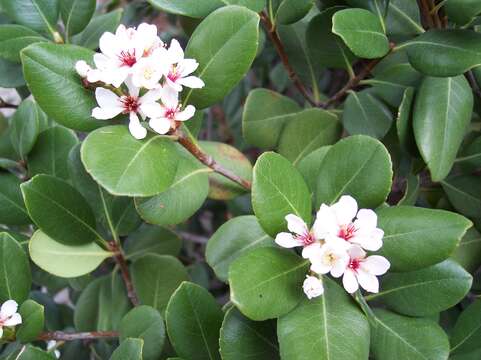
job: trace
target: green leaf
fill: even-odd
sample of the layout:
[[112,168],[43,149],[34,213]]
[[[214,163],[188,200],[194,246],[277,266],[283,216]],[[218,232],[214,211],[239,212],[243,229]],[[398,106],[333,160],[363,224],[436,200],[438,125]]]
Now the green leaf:
[[123,341],[120,345],[112,354],[109,360],[144,360],[143,353],[143,349],[144,341],[141,339],[132,338],[128,338]]
[[[422,33],[425,31],[421,24],[420,10],[418,4],[410,0],[388,0],[380,3],[380,9],[383,13],[382,16],[384,16],[384,12],[386,1],[389,7],[385,21],[386,22],[387,34],[392,37],[405,39],[406,37],[410,38],[415,35]],[[378,1],[376,0],[373,2],[378,6]]]
[[165,340],[165,328],[163,320],[161,316],[157,310],[151,307],[143,305],[135,308],[125,315],[120,325],[120,338],[121,344],[129,338],[138,338],[144,340],[143,353],[143,360],[157,360],[161,355]]
[[322,162],[325,156],[331,147],[332,146],[323,146],[312,152],[298,162],[296,167],[302,175],[313,195],[316,190],[317,184],[317,180]]
[[48,31],[52,33],[55,31],[59,10],[59,4],[58,0],[0,0],[0,5],[7,15],[15,22],[37,31]]
[[161,227],[145,224],[132,234],[130,234],[124,246],[124,250],[128,259],[136,260],[144,255],[149,254],[168,255],[177,256],[181,250],[182,242],[178,235],[170,230]]
[[209,360],[220,359],[219,348],[219,332],[222,324],[223,314],[220,307],[213,296],[205,289],[192,283],[184,282],[179,287],[172,296],[168,304],[166,312],[166,321],[169,338],[177,354],[187,359],[200,360],[204,359]]
[[49,43],[36,43],[22,50],[21,54],[24,76],[30,90],[43,111],[51,118],[57,122],[69,128],[81,131],[89,131],[105,125],[109,122],[96,120],[91,117],[91,111],[97,105],[92,91],[83,87],[82,81],[75,70],[75,63],[80,60],[84,60],[91,64],[93,56],[92,51],[73,45],[61,45]]
[[447,176],[452,166],[471,119],[473,104],[473,97],[471,89],[467,81],[463,76],[452,78],[425,78],[417,93],[414,111],[413,125],[415,138],[420,152],[430,171],[433,181],[440,181]]
[[413,115],[414,93],[414,89],[410,87],[404,91],[403,98],[399,107],[397,116],[396,125],[397,134],[399,139],[399,142],[403,150],[413,154],[417,154],[417,149],[414,138],[413,125]]
[[28,224],[31,222],[24,203],[20,189],[20,180],[14,175],[6,173],[0,173],[0,223],[8,225],[21,225]]
[[112,274],[98,278],[93,281],[82,291],[80,296],[77,301],[74,313],[74,323],[77,331],[110,331],[118,329],[123,317],[129,310],[131,306],[126,293],[125,287],[120,275],[114,273]]
[[444,6],[444,10],[446,11],[447,15],[450,20],[455,22],[460,25],[464,25],[472,21],[475,16],[481,13],[481,4],[476,0],[447,0]]
[[226,5],[239,5],[244,6],[256,12],[260,12],[265,6],[265,0],[211,0],[207,1],[189,0],[148,0],[153,6],[167,12],[180,15],[196,18],[201,18],[205,17],[215,10]]
[[389,273],[383,277],[382,287],[382,291],[376,294],[367,296],[366,299],[370,300],[375,299],[380,299],[391,308],[399,313],[411,316],[428,316],[445,310],[455,305],[463,299],[471,287],[472,281],[471,275],[464,270],[459,264],[451,260],[447,260],[443,262],[430,267],[415,271],[404,273]]
[[181,283],[188,280],[188,276],[187,271],[180,261],[172,256],[164,255],[147,254],[135,260],[131,267],[131,273],[134,287],[142,304],[151,306],[159,311],[163,315],[170,297]]
[[451,204],[461,213],[466,216],[473,217],[479,217],[481,210],[481,181],[479,176],[471,175],[461,175],[444,180],[442,183],[443,188]]
[[20,63],[20,51],[29,45],[34,43],[48,41],[43,36],[28,28],[23,26],[10,24],[0,26],[0,58],[16,63]]
[[19,64],[1,59],[0,60],[0,86],[7,88],[20,87],[25,85],[25,82],[22,71],[22,66]]
[[24,350],[19,353],[14,359],[15,360],[54,360],[57,358],[52,354],[48,353],[40,349],[29,344],[29,345],[26,346]]
[[383,246],[379,253],[388,258],[391,264],[391,270],[396,272],[417,270],[440,262],[448,258],[454,251],[460,240],[472,225],[468,219],[458,214],[442,210],[405,206],[397,206],[381,209],[378,213],[378,226],[384,231]]
[[346,44],[355,55],[362,58],[372,59],[382,57],[389,52],[389,42],[384,32],[384,30],[377,16],[366,10],[362,9],[346,9],[337,12],[333,15],[332,22],[332,31],[343,39]]
[[54,126],[43,131],[39,134],[36,142],[28,158],[28,168],[30,176],[41,174],[46,174],[67,180],[69,176],[68,170],[69,154],[71,150],[78,142],[77,136],[72,130],[59,126]]
[[0,268],[0,302],[2,303],[10,299],[14,300],[18,303],[24,302],[28,297],[32,281],[31,276],[30,267],[27,256],[18,242],[11,236],[5,232],[0,234],[0,262],[2,265]]
[[33,300],[26,300],[20,307],[18,312],[19,312],[22,318],[22,323],[16,330],[16,338],[23,343],[27,343],[35,340],[38,336],[44,329],[44,307]]
[[[252,166],[247,157],[234,147],[220,142],[202,141],[199,144],[206,153],[214,158],[221,166],[242,178],[250,182],[252,178]],[[209,193],[209,197],[216,200],[229,200],[234,198],[237,196],[245,193],[246,189],[223,176],[212,171],[209,175],[209,182],[210,186]]]
[[466,269],[469,273],[475,273],[481,264],[481,234],[474,228],[470,228],[461,240],[457,248],[451,258],[456,261]]
[[234,306],[226,312],[220,332],[220,352],[223,360],[265,360],[263,359],[275,360],[279,359],[279,351],[276,333],[276,326],[274,321],[262,322],[257,322],[250,320],[242,315]]
[[206,252],[206,259],[209,265],[212,267],[218,278],[225,282],[227,281],[229,268],[232,262],[248,251],[258,248],[276,246],[273,239],[262,230],[255,216],[239,216],[228,221],[221,226],[208,241]]
[[316,207],[322,203],[331,204],[335,202],[343,195],[350,195],[354,197],[361,208],[376,208],[384,202],[390,192],[393,174],[390,156],[384,145],[377,140],[363,135],[356,135],[342,139],[330,148],[322,162],[317,180]]
[[470,143],[467,147],[463,149],[459,157],[454,162],[461,164],[463,168],[467,168],[468,170],[473,171],[480,167],[481,167],[481,136],[479,136]]
[[451,352],[457,355],[466,354],[472,351],[479,349],[479,345],[481,338],[481,300],[476,300],[466,308],[457,319],[455,326],[452,332],[451,341]]
[[257,53],[259,33],[258,27],[259,21],[259,15],[250,10],[237,6],[227,6],[212,13],[198,26],[192,35],[186,49],[186,57],[195,59],[200,63],[197,74],[205,83],[205,88],[196,90],[189,90],[185,97],[185,103],[191,103],[200,109],[205,108],[224,98],[247,73]]
[[[282,359],[290,359],[294,360],[309,359],[327,360],[332,359],[338,360],[367,359],[369,355],[369,324],[366,318],[346,292],[332,280],[324,278],[325,293],[316,299],[309,300],[306,298],[292,311],[278,320],[278,334]],[[316,339],[306,336],[306,331],[314,335]]]
[[382,309],[375,309],[375,325],[371,329],[371,353],[377,359],[395,359],[428,360],[447,359],[449,355],[449,341],[447,335],[440,326],[430,319],[405,317]]
[[90,133],[83,143],[81,150],[81,158],[87,172],[103,187],[112,194],[130,196],[152,196],[164,191],[172,184],[177,168],[177,149],[171,140],[159,135],[151,136],[141,141],[135,139],[130,133],[127,127],[118,125],[105,127]]
[[73,35],[80,33],[87,26],[91,19],[95,11],[96,7],[96,0],[62,0],[60,3],[60,13],[65,27],[66,37],[69,38]]
[[94,214],[88,204],[79,192],[66,182],[49,175],[36,175],[33,179],[22,184],[21,188],[27,209],[30,216],[34,222],[46,235],[59,242],[66,245],[77,245],[86,244],[101,238],[95,229],[96,226]]
[[279,6],[277,10],[275,18],[275,22],[281,24],[286,25],[294,23],[305,17],[314,4],[312,0],[283,0]]
[[268,152],[260,156],[254,167],[254,172],[252,190],[252,206],[261,226],[267,234],[274,236],[286,229],[287,224],[285,218],[289,214],[294,214],[304,219],[305,223],[310,223],[312,206],[309,190],[302,177],[289,161],[276,153]]
[[52,274],[60,277],[71,278],[81,276],[89,273],[96,269],[104,260],[114,255],[102,249],[100,246],[93,242],[79,245],[67,245],[57,242],[39,230],[34,233],[29,243],[29,253],[32,260],[35,264],[44,270]]
[[387,133],[391,126],[393,119],[392,113],[384,103],[368,92],[364,91],[358,93],[351,91],[346,101],[342,117],[342,121],[345,128],[351,135],[358,135],[356,134],[368,135],[381,140]]
[[294,165],[298,164],[300,160],[311,152],[322,146],[328,145],[332,144],[338,140],[341,134],[342,127],[336,116],[332,113],[321,109],[308,109],[292,116],[286,124],[282,132],[279,143],[278,148],[279,153],[291,161]]
[[240,257],[231,264],[229,272],[229,279],[231,294],[231,300],[243,314],[253,320],[259,321],[276,318],[290,312],[303,298],[302,283],[308,268],[308,262],[291,252],[283,249],[267,247],[269,248],[259,248],[248,252]]
[[355,56],[338,36],[332,33],[332,16],[343,7],[333,7],[325,10],[311,20],[308,27],[306,35],[306,39],[309,50],[313,57],[315,57],[321,65],[331,68],[349,68]]
[[403,47],[405,47],[411,64],[417,70],[427,75],[435,77],[446,77],[460,75],[474,67],[481,65],[481,34],[477,32],[469,30],[430,30],[405,44]]
[[104,32],[110,32],[114,33],[120,23],[121,17],[122,19],[123,9],[116,9],[116,10],[100,15],[94,17],[83,31],[76,35],[72,37],[72,43],[94,50],[99,47],[99,40],[101,36]]
[[243,113],[242,123],[243,137],[250,144],[265,149],[275,148],[278,143],[283,127],[287,120],[291,118],[289,115],[297,113],[302,110],[296,102],[289,98],[267,89],[254,89],[249,94],[246,100]]

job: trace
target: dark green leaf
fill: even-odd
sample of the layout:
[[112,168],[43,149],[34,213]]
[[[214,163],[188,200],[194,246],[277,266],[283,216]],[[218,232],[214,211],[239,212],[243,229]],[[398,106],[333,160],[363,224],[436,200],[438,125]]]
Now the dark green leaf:
[[201,18],[205,17],[215,10],[226,5],[239,5],[244,6],[256,12],[260,11],[264,8],[265,0],[210,0],[206,1],[190,0],[148,0],[153,6],[170,13],[197,18]]
[[481,300],[476,300],[462,312],[457,321],[452,333],[451,342],[451,353],[458,355],[466,354],[477,349],[478,351],[481,338]]
[[20,180],[14,175],[6,173],[0,173],[0,223],[8,225],[19,225],[28,224],[31,222],[24,203],[20,189]]
[[109,360],[143,360],[143,349],[144,341],[141,339],[132,338],[128,338],[123,341],[120,345],[112,354]]
[[20,51],[24,48],[33,43],[47,41],[43,36],[28,28],[20,25],[9,24],[0,26],[0,58],[16,63],[20,63]]
[[129,235],[124,247],[125,253],[129,259],[135,260],[149,253],[149,254],[168,255],[177,256],[180,251],[182,244],[181,240],[178,235],[171,231],[157,226],[143,224],[136,232]]
[[65,28],[67,38],[70,38],[71,36],[81,32],[88,25],[95,10],[96,6],[96,0],[62,0],[60,3],[60,11],[61,15]]
[[110,32],[114,33],[120,23],[121,17],[122,19],[123,9],[116,9],[116,10],[100,15],[94,17],[87,26],[82,32],[72,37],[72,43],[94,50],[99,47],[99,40],[101,36],[105,32]]
[[294,23],[302,19],[309,11],[313,5],[313,0],[283,0],[279,6],[276,13],[276,23],[282,24],[286,25]]
[[463,175],[455,177],[449,178],[443,181],[442,185],[445,192],[453,206],[460,212],[466,216],[473,217],[479,217],[481,213],[481,180],[479,176],[469,175]]
[[37,31],[48,31],[52,33],[55,31],[59,10],[59,0],[0,0],[0,5],[8,16],[17,23]]
[[19,312],[22,318],[22,324],[17,328],[16,333],[16,338],[23,343],[34,341],[42,331],[44,327],[44,306],[43,306],[32,300],[26,300],[20,307],[18,312]]
[[474,228],[470,228],[467,232],[459,244],[452,257],[452,258],[464,267],[468,271],[473,274],[478,269],[481,264],[481,234]]

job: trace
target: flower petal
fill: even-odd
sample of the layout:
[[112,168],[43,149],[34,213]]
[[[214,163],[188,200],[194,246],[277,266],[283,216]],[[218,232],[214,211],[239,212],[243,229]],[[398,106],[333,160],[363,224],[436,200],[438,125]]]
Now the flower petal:
[[293,214],[288,214],[285,218],[287,222],[287,226],[290,232],[300,235],[304,235],[308,233],[309,231],[306,224],[303,219]]
[[157,118],[161,117],[163,112],[160,104],[155,102],[149,102],[145,103],[140,104],[140,112],[144,114],[146,116],[150,118]]
[[350,224],[357,214],[358,208],[356,200],[352,197],[347,195],[343,195],[339,200],[339,201],[331,206],[336,216],[337,221],[339,225],[346,225]]
[[316,242],[304,247],[302,251],[302,257],[306,259],[310,259],[318,254],[321,247],[320,243]]
[[338,234],[339,228],[336,221],[335,214],[329,206],[322,204],[319,210],[316,215],[316,219],[313,226],[313,231],[316,239],[320,240],[325,239],[329,236],[334,236]]
[[181,78],[177,81],[177,82],[182,85],[187,87],[195,89],[202,88],[206,85],[205,84],[200,78],[193,76],[187,76],[189,77]]
[[199,64],[195,59],[184,59],[178,63],[178,68],[182,77],[184,77],[191,74],[192,73],[198,68]]
[[133,81],[131,76],[129,76],[125,79],[125,83],[128,89],[129,93],[130,96],[134,97],[138,97],[140,92],[140,88],[139,87],[134,85]]
[[292,234],[284,232],[277,234],[275,241],[279,246],[286,248],[291,248],[300,246],[304,245],[292,235]]
[[364,259],[366,255],[365,251],[360,247],[356,245],[352,245],[348,250],[348,255],[349,255],[351,259]]
[[89,71],[93,70],[92,69],[84,60],[81,60],[76,62],[75,67],[77,74],[83,78],[87,77]]
[[357,220],[355,221],[356,227],[360,228],[373,229],[377,227],[377,215],[373,210],[369,209],[360,209],[358,213],[357,214]]
[[3,329],[0,325],[0,340],[2,338],[3,334]]
[[352,238],[349,241],[352,243],[360,245],[363,248],[369,251],[376,251],[381,248],[383,244],[382,240],[384,233],[381,229],[375,229],[369,234],[363,235],[365,234],[357,234]]
[[338,261],[335,262],[330,272],[331,274],[334,278],[338,278],[342,276],[346,270],[349,263],[349,258],[346,253],[346,256],[341,257]]
[[16,313],[14,314],[6,320],[3,323],[4,326],[14,326],[18,325],[22,323],[22,318],[20,314],[18,313]]
[[18,308],[18,305],[16,301],[12,300],[7,300],[7,301],[3,303],[0,309],[0,319],[6,319],[10,317],[16,313]]
[[169,119],[165,118],[152,118],[149,122],[149,126],[157,133],[162,135],[167,133],[170,129],[171,125],[171,121]]
[[142,126],[137,115],[131,111],[130,115],[129,130],[133,137],[139,140],[145,138],[147,134],[147,129]]
[[175,119],[175,120],[180,121],[185,121],[191,119],[194,115],[196,110],[194,106],[190,105],[188,105],[184,110],[177,113]]
[[367,291],[373,293],[378,293],[379,291],[379,282],[376,276],[369,273],[360,269],[357,274],[357,278],[361,287]]
[[344,272],[344,273],[342,281],[344,287],[347,292],[352,294],[353,293],[357,291],[359,287],[357,279],[355,274],[352,270],[348,269]]
[[123,110],[121,107],[115,108],[105,108],[97,107],[92,110],[92,117],[99,120],[104,120],[111,119],[115,117],[120,114]]
[[361,268],[366,271],[374,275],[382,275],[386,273],[389,269],[390,267],[390,262],[384,257],[377,255],[371,255],[361,262]]
[[303,290],[307,297],[310,299],[317,297],[323,294],[324,293],[324,289],[322,281],[318,278],[313,276],[306,276],[306,278],[304,281],[303,286]]
[[177,108],[179,102],[178,99],[178,92],[168,86],[164,86],[160,91],[159,95],[162,102],[165,107],[174,109]]
[[109,32],[106,32],[100,37],[99,42],[99,48],[102,53],[111,58],[115,56],[117,48],[118,41],[117,36]]
[[180,44],[176,39],[172,39],[170,46],[168,50],[168,54],[169,62],[173,64],[181,62],[184,58],[184,52]]
[[114,93],[110,90],[101,87],[97,87],[95,93],[96,100],[100,107],[104,108],[108,108],[119,107],[121,106],[120,98]]

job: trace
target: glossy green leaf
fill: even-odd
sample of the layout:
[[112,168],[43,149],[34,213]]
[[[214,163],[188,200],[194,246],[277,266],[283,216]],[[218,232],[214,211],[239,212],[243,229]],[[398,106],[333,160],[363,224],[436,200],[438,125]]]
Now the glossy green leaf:
[[473,140],[467,147],[463,149],[461,153],[455,161],[455,162],[460,164],[464,168],[466,168],[472,171],[480,167],[481,167],[481,136]]
[[461,175],[444,180],[442,183],[443,188],[450,202],[456,209],[458,211],[466,216],[473,217],[479,217],[481,212],[481,180],[479,176],[471,175]]
[[[421,16],[419,7],[417,3],[410,0],[389,0],[387,2],[389,7],[387,13],[386,19],[385,19],[387,34],[392,37],[401,38],[411,37],[424,32],[425,31],[421,24]],[[383,16],[385,8],[386,1],[382,2],[375,0],[373,4],[377,5]]]
[[296,166],[297,168],[304,178],[312,194],[316,191],[317,184],[317,180],[322,162],[325,156],[331,147],[332,146],[323,146],[312,152],[298,162]]
[[335,13],[332,19],[333,24],[332,29],[333,33],[339,35],[354,54],[359,57],[371,59],[382,57],[388,53],[389,49],[389,42],[384,32],[384,30],[377,16],[366,10],[362,9],[345,9]]
[[101,128],[89,134],[81,147],[81,158],[86,170],[95,180],[112,194],[116,195],[137,196],[153,196],[165,190],[172,184],[177,168],[177,149],[171,140],[159,135],[151,136],[141,141],[135,139],[130,133],[127,127],[118,125]]
[[153,6],[170,13],[196,18],[201,18],[205,17],[215,10],[223,6],[230,5],[239,5],[244,6],[256,12],[261,11],[265,5],[265,0],[210,0],[206,1],[190,0],[148,0]]
[[447,176],[452,166],[471,119],[473,104],[473,97],[471,89],[466,79],[461,76],[453,78],[425,78],[417,94],[414,111],[413,125],[415,138],[420,152],[430,171],[433,181],[439,181]]
[[262,247],[276,246],[273,239],[262,230],[255,216],[240,216],[230,220],[222,225],[209,240],[206,249],[206,259],[208,263],[213,269],[219,279],[223,281],[227,281],[229,268],[232,262],[248,251]]
[[375,311],[375,325],[371,329],[371,351],[373,356],[377,359],[399,359],[422,360],[430,360],[447,359],[449,355],[449,341],[446,334],[440,326],[430,319],[405,317],[385,310],[380,309]]
[[122,19],[123,9],[117,9],[104,14],[102,14],[94,17],[83,31],[76,35],[72,37],[72,43],[94,50],[99,47],[99,40],[101,36],[104,32],[110,32],[114,33],[120,23],[121,17]]
[[24,48],[31,44],[39,42],[48,41],[44,37],[27,27],[11,24],[0,26],[0,58],[16,63],[20,63],[20,51]]
[[52,274],[60,277],[71,278],[81,276],[89,273],[96,269],[105,259],[111,257],[113,254],[104,250],[98,245],[92,242],[75,246],[62,244],[52,239],[39,230],[34,233],[29,243],[29,253],[32,260],[35,264],[44,270]]
[[413,123],[413,115],[414,93],[414,89],[410,87],[406,89],[403,95],[403,98],[399,107],[396,122],[396,128],[399,142],[403,150],[416,154],[417,150],[414,138]]
[[476,300],[464,310],[458,318],[452,333],[451,340],[451,352],[456,355],[465,354],[478,349],[481,338],[481,300]]
[[452,258],[465,268],[468,272],[473,273],[478,269],[481,264],[481,234],[474,228],[470,228],[461,240],[452,256]]
[[2,265],[0,268],[0,302],[3,303],[11,298],[20,304],[28,298],[32,280],[31,277],[30,267],[27,256],[18,242],[11,236],[4,232],[0,234],[0,262]]
[[191,103],[200,109],[205,108],[220,100],[232,90],[248,71],[257,53],[259,32],[258,28],[259,20],[259,15],[250,10],[237,6],[227,6],[212,13],[198,26],[192,35],[186,49],[186,57],[195,59],[200,63],[197,74],[205,83],[205,88],[187,91],[185,98],[187,103]]
[[172,231],[161,227],[145,224],[136,231],[130,234],[124,246],[124,250],[128,259],[135,260],[147,254],[170,255],[177,256],[181,250],[182,242],[178,235]]
[[48,353],[40,349],[29,344],[29,345],[26,346],[24,350],[15,357],[14,360],[54,360],[57,358],[53,355],[55,354]]
[[143,350],[144,342],[142,339],[132,338],[128,338],[123,341],[120,345],[112,354],[109,360],[144,360],[143,354]]
[[407,43],[405,46],[410,62],[414,68],[427,75],[435,77],[446,77],[460,75],[474,67],[481,65],[481,34],[477,32],[469,30],[430,30]]
[[253,89],[248,96],[244,108],[242,123],[242,127],[244,139],[250,144],[265,149],[270,149],[275,147],[278,143],[283,127],[287,120],[291,118],[289,115],[297,113],[302,110],[299,105],[289,98],[267,89]]
[[0,173],[0,223],[8,225],[19,225],[28,224],[31,222],[24,203],[20,189],[21,181],[14,175],[6,173]]
[[253,321],[245,317],[234,307],[233,307],[226,312],[220,332],[220,352],[223,360],[265,360],[263,359],[275,360],[279,359],[279,347],[277,341],[275,321],[259,322]]
[[113,274],[98,278],[91,282],[82,292],[77,301],[74,314],[74,322],[76,330],[81,331],[110,331],[119,329],[119,326],[123,317],[129,310],[131,305],[128,299],[124,284],[119,274],[113,273]]
[[151,306],[159,311],[163,315],[170,297],[181,283],[188,280],[188,274],[181,262],[172,256],[148,254],[137,259],[131,266],[131,273],[134,287],[142,304]]
[[22,318],[22,324],[17,328],[16,333],[16,338],[23,343],[34,341],[43,330],[44,328],[44,307],[33,300],[28,300],[19,306],[19,312]]
[[472,224],[468,219],[458,214],[442,210],[405,206],[397,206],[381,209],[378,213],[378,226],[384,231],[383,246],[379,252],[390,260],[391,270],[396,272],[417,270],[440,262],[448,258],[454,251],[461,239]]
[[293,253],[283,249],[270,248],[259,248],[246,253],[232,263],[229,272],[229,279],[231,294],[231,300],[239,309],[245,315],[251,319],[258,321],[279,317],[291,311],[303,298],[302,283],[307,272],[308,262]]
[[368,92],[357,92],[352,91],[346,100],[344,110],[342,116],[342,121],[345,129],[352,135],[362,134],[371,136],[375,138],[382,139],[390,129],[393,119],[392,113],[384,103]]
[[73,131],[60,126],[54,126],[43,131],[39,134],[36,142],[28,158],[28,169],[31,176],[39,174],[46,174],[67,180],[69,176],[68,170],[69,154],[71,150],[78,142],[77,136]]
[[67,245],[79,245],[89,243],[101,237],[96,230],[96,226],[94,214],[88,204],[79,192],[66,182],[49,175],[38,175],[29,181],[22,184],[21,188],[27,209],[30,216],[37,226],[46,234],[53,239]]
[[339,139],[342,127],[336,116],[332,113],[321,109],[307,109],[291,117],[284,127],[280,139],[278,147],[279,153],[291,161],[294,165],[298,164],[300,160],[311,152],[322,146],[331,145]]
[[481,3],[476,0],[447,0],[444,6],[446,12],[449,19],[455,22],[460,25],[464,25],[470,22],[477,15],[481,13]]
[[[292,311],[278,320],[278,334],[282,359],[290,359],[294,360],[309,359],[327,360],[332,359],[340,360],[359,359],[367,359],[369,354],[369,323],[364,315],[346,292],[332,280],[325,278],[324,283],[325,291],[323,295],[315,299],[310,300],[306,298]],[[306,336],[306,331],[311,334],[315,334],[315,341],[310,336]]]
[[279,6],[277,10],[275,19],[277,23],[286,25],[294,23],[302,19],[307,14],[314,4],[312,0],[283,0]]
[[0,60],[0,86],[7,88],[19,87],[25,85],[25,80],[23,76],[22,70],[22,66],[19,64],[1,59]]
[[17,23],[37,31],[45,31],[54,32],[56,27],[59,11],[59,0],[0,0],[0,5],[8,16]]
[[316,202],[318,206],[322,203],[330,204],[335,202],[343,195],[351,195],[357,200],[359,207],[368,208],[375,208],[384,202],[391,189],[392,167],[390,156],[383,144],[373,138],[362,135],[356,135],[342,139],[330,148],[321,165],[317,181]]
[[97,105],[92,91],[85,88],[75,70],[75,63],[80,60],[84,60],[91,64],[93,53],[89,50],[72,45],[61,45],[49,43],[38,43],[25,48],[21,53],[24,76],[30,90],[43,111],[51,118],[57,122],[69,128],[82,131],[89,131],[108,123],[91,118],[91,111]]
[[143,305],[133,309],[128,313],[123,318],[119,328],[121,344],[129,338],[138,338],[144,340],[143,353],[143,360],[157,360],[161,355],[165,340],[165,328],[163,320],[161,316],[157,310],[148,306]]
[[177,354],[187,359],[198,360],[220,360],[219,347],[219,332],[222,324],[223,314],[220,307],[213,296],[205,289],[192,283],[187,282],[183,282],[175,292],[169,302],[166,312],[166,321],[169,338]]
[[96,8],[96,0],[62,0],[60,3],[60,12],[65,28],[67,38],[82,31],[89,23]]
[[308,188],[299,172],[293,166],[288,160],[275,153],[269,152],[262,155],[255,163],[252,190],[252,205],[255,213],[261,226],[267,234],[274,236],[286,229],[287,224],[284,217],[289,214],[294,214],[302,218],[308,223],[311,221],[311,200]]
[[471,275],[464,270],[459,264],[451,260],[447,260],[443,262],[427,268],[411,272],[403,273],[389,273],[383,277],[381,291],[377,294],[367,296],[367,300],[376,299],[380,299],[391,308],[399,313],[411,316],[425,316],[434,314],[447,309],[455,305],[463,299],[471,287],[472,281]]

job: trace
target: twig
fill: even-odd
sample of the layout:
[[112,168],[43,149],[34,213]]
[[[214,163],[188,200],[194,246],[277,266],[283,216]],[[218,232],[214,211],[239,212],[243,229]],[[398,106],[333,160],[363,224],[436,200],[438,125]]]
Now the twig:
[[205,244],[208,242],[208,238],[203,236],[182,231],[178,231],[180,232],[177,232],[180,237],[188,241],[199,244]]
[[221,165],[215,161],[213,157],[207,154],[196,144],[184,134],[181,130],[177,129],[172,135],[178,136],[178,142],[188,151],[202,163],[216,172],[238,184],[247,190],[251,190],[251,182],[244,179],[240,177],[231,171],[225,168]]
[[282,43],[279,38],[275,27],[265,12],[261,12],[260,16],[265,28],[268,35],[276,49],[278,54],[279,55],[291,81],[292,81],[298,90],[309,103],[314,106],[318,105],[316,101],[310,95],[305,87],[302,83],[294,70],[290,64],[286,52]]
[[70,333],[59,331],[55,331],[53,332],[45,332],[40,334],[37,338],[37,340],[50,341],[48,340],[62,341],[85,340],[89,340],[111,338],[115,338],[119,337],[119,333],[114,331],[110,331],[100,332],[101,331],[88,332]]
[[443,28],[443,24],[439,15],[439,8],[436,8],[436,4],[435,4],[434,0],[427,0],[428,4],[429,12],[431,15],[433,19],[434,23],[437,28]]
[[110,241],[109,244],[109,248],[114,254],[114,258],[116,262],[120,269],[121,274],[125,284],[127,292],[127,295],[131,302],[135,306],[139,306],[140,302],[133,286],[128,267],[127,262],[121,249],[116,241]]

